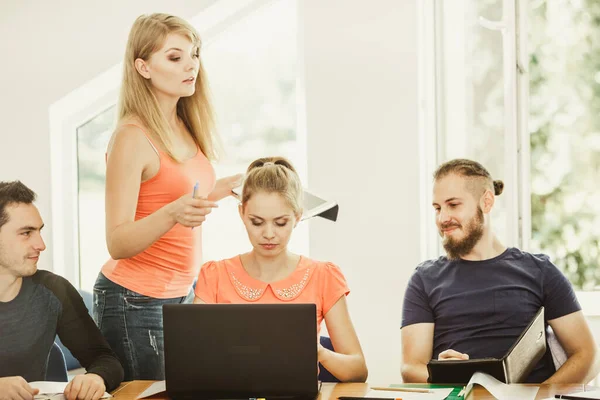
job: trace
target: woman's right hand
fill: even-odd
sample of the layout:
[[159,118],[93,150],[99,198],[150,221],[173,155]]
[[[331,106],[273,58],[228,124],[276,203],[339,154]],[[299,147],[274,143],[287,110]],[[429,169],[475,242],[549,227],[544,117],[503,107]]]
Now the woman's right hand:
[[205,220],[207,215],[211,213],[212,209],[218,207],[217,202],[210,201],[203,197],[193,198],[191,193],[183,196],[169,204],[168,213],[173,220],[175,222],[187,227],[196,227],[201,225]]

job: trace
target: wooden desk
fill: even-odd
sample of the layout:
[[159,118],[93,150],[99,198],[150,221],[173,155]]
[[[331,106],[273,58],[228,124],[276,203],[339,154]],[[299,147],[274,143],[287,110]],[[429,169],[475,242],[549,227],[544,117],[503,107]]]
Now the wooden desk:
[[[343,383],[339,384],[331,383],[323,383],[321,391],[318,400],[336,400],[338,396],[363,396],[370,389],[370,384],[366,383]],[[115,400],[133,400],[147,388],[154,381],[133,381],[124,383],[112,393]],[[563,394],[595,389],[594,387],[577,384],[571,384],[569,385],[541,385],[538,393],[536,399],[542,399],[552,397],[556,394]],[[474,400],[495,399],[486,390],[477,385],[467,399]],[[168,400],[167,396],[155,396],[148,398],[155,400]]]

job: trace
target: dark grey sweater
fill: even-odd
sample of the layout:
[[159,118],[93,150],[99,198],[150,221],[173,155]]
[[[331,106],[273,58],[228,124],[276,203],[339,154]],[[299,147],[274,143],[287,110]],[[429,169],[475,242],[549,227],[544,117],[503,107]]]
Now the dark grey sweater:
[[0,377],[11,376],[21,376],[29,382],[45,380],[48,355],[55,339],[57,333],[62,342],[72,353],[89,373],[97,374],[103,378],[108,391],[115,389],[122,381],[124,372],[120,363],[92,319],[79,293],[66,279],[47,271],[38,270],[33,276],[24,278],[19,294],[11,302],[0,302]]

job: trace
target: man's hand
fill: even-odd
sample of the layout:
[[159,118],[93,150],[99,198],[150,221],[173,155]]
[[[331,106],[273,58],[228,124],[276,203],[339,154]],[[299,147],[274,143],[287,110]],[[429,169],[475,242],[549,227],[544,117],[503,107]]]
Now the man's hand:
[[461,353],[451,349],[448,349],[448,350],[441,352],[438,357],[438,360],[444,361],[447,360],[467,360],[469,359],[469,355],[464,353]]
[[34,389],[29,385],[25,379],[19,376],[12,377],[8,377],[0,378],[0,400],[33,400],[34,396],[39,393],[39,389]]
[[103,378],[98,375],[91,373],[88,374],[75,376],[71,382],[66,387],[64,393],[66,400],[98,400],[104,394],[106,389]]

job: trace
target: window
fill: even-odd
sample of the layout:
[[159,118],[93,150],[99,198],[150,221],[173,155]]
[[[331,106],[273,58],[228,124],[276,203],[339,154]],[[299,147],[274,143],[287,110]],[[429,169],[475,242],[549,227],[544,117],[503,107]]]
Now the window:
[[597,182],[600,175],[600,71],[600,48],[596,39],[600,23],[600,9],[590,2],[530,1],[528,10],[530,59],[530,105],[529,122],[531,138],[531,197],[532,247],[550,255],[555,264],[562,270],[577,289],[584,290],[600,289],[600,270],[597,266],[600,253],[600,189]]
[[[243,172],[254,158],[271,155],[288,157],[294,164],[306,185],[306,150],[302,133],[297,128],[297,93],[296,89],[297,69],[297,13],[295,0],[246,1],[235,9],[221,2],[215,4],[216,11],[209,9],[218,21],[202,35],[204,44],[202,57],[207,73],[217,116],[217,127],[227,154],[215,167],[218,178]],[[91,291],[99,270],[109,257],[105,240],[104,191],[105,173],[105,153],[116,118],[116,87],[119,73],[111,73],[112,88],[110,106],[94,104],[90,108],[97,110],[91,117],[80,118],[73,124],[56,123],[58,131],[66,125],[63,153],[71,154],[71,146],[74,130],[76,139],[72,157],[77,179],[77,187],[73,196],[64,195],[66,201],[52,200],[63,205],[62,211],[52,215],[76,215],[73,236],[77,248],[72,267],[66,267],[61,272],[84,290]],[[224,199],[203,225],[203,240],[204,260],[227,258],[251,249],[242,223],[238,215],[236,199]],[[299,223],[290,244],[291,250],[308,255],[308,225]],[[60,252],[55,257],[55,264],[70,263],[69,250],[65,245],[64,259]],[[55,113],[57,120],[68,113],[69,107],[62,103]],[[65,171],[64,181],[68,179],[70,168],[68,163],[56,168]],[[89,98],[95,91],[90,89],[81,93],[81,98]],[[207,25],[197,18],[198,30]],[[65,182],[55,182],[52,187],[61,187]],[[96,89],[101,90],[106,86],[98,84]],[[69,231],[69,224],[60,228]],[[60,162],[60,157],[56,156],[53,161]],[[70,99],[72,104],[78,103],[76,99]]]
[[[296,1],[283,0],[269,3],[228,28],[206,44],[203,57],[209,81],[213,94],[219,132],[223,139],[226,156],[216,167],[217,176],[226,176],[243,172],[254,159],[266,156],[284,156],[290,159],[298,169],[304,184],[306,176],[305,169],[306,151],[297,132],[297,104],[296,81],[297,72]],[[226,258],[251,249],[246,233],[237,210],[237,200],[230,198],[223,201],[203,227],[203,248],[205,260]],[[293,251],[308,254],[308,229],[304,222],[296,228],[290,245]]]
[[[450,3],[440,0],[433,0],[429,2],[430,15],[434,15],[433,40],[424,44],[435,48],[435,52],[427,61],[435,65],[435,87],[431,104],[435,106],[435,140],[430,145],[436,146],[436,165],[429,165],[430,172],[426,177],[429,187],[424,190],[431,192],[431,172],[440,163],[456,158],[467,158],[479,161],[488,169],[493,178],[503,180],[506,185],[504,194],[497,198],[492,223],[495,232],[504,243],[517,245],[516,224],[510,222],[517,219],[516,210],[511,208],[511,196],[517,184],[512,179],[511,163],[506,160],[513,158],[509,152],[512,148],[511,137],[507,135],[505,119],[511,105],[507,103],[506,87],[509,81],[504,67],[505,57],[503,33],[485,20],[496,21],[502,19],[503,9],[502,0],[461,0]],[[426,229],[436,229],[430,219]],[[433,240],[439,240],[437,235],[430,235]],[[438,256],[429,251],[428,257]],[[438,245],[434,249],[441,250]]]
[[[438,163],[457,157],[475,158],[488,168],[494,179],[501,179],[506,183],[504,195],[498,197],[492,227],[505,244],[519,246],[528,251],[547,253],[578,290],[591,290],[600,287],[600,270],[596,267],[600,249],[600,192],[596,183],[600,167],[600,72],[600,49],[593,35],[598,29],[599,9],[586,2],[565,2],[544,0],[520,2],[520,9],[510,0],[464,0],[453,2],[451,7],[443,0],[430,0],[430,16],[433,20],[435,52],[434,56],[435,70],[435,141]],[[529,53],[521,55],[526,41]]]
[[109,140],[113,130],[116,117],[116,106],[112,106],[77,128],[76,132],[77,152],[78,191],[77,195],[78,223],[79,285],[83,290],[91,291],[100,269],[110,256],[106,248],[104,203],[105,169],[106,165],[105,154]]

